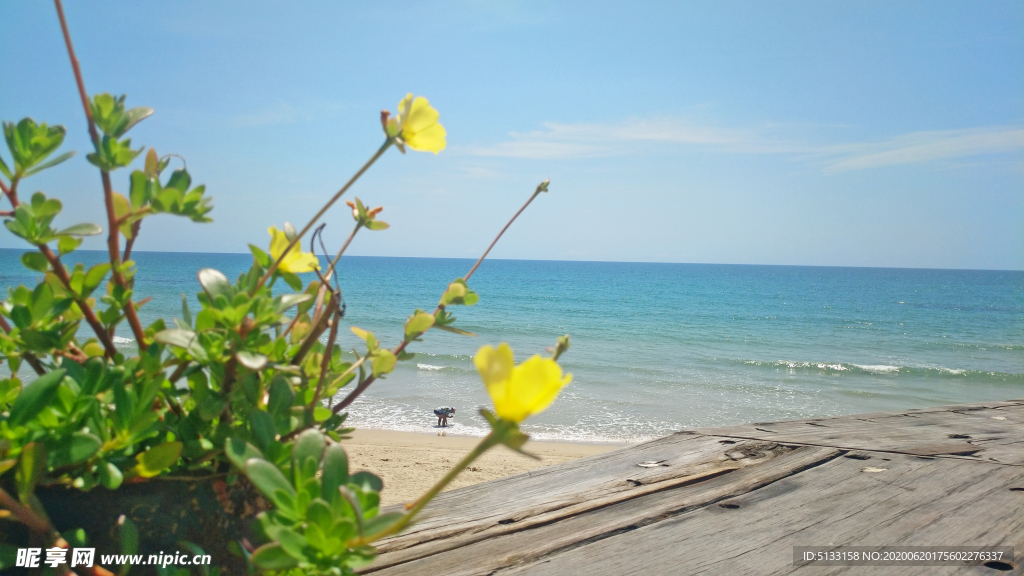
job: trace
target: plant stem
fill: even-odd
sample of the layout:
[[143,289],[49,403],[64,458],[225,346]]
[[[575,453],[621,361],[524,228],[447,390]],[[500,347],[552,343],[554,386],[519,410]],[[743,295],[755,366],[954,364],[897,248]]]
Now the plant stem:
[[489,449],[498,444],[499,440],[493,430],[468,454],[457,464],[438,482],[412,505],[402,519],[379,533],[367,536],[361,539],[359,544],[368,544],[385,537],[398,533],[439,493],[453,481],[458,474]]
[[[37,357],[30,352],[25,351],[21,355],[39,376],[45,374],[45,370]],[[12,329],[11,327],[1,315],[0,318],[0,328],[6,333],[10,333]]]
[[[36,246],[49,263],[54,273],[71,295],[82,312],[84,317],[99,339],[103,343],[107,357],[112,359],[117,350],[110,336],[84,298],[79,297],[71,287],[70,278],[59,257],[46,244]],[[4,191],[13,207],[17,208],[20,204],[17,195],[17,189],[18,179],[12,181],[11,186]]]
[[[109,257],[112,267],[112,276],[116,284],[124,288],[128,287],[126,281],[120,270],[121,261],[119,243],[119,230],[113,200],[113,191],[109,174],[106,170],[100,169],[109,229],[107,242]],[[66,47],[73,71],[80,98],[87,121],[89,133],[97,153],[101,153],[101,142],[93,119],[78,60],[75,54],[62,5],[61,0],[54,0]],[[137,314],[133,303],[130,298],[123,308],[140,350],[145,351],[147,347],[145,340],[145,333]]]
[[319,337],[326,329],[326,323],[328,318],[339,307],[337,298],[332,298],[326,310],[317,323],[311,328],[310,332],[306,337],[298,352],[293,357],[290,362],[293,366],[299,364],[309,352]]
[[[546,183],[542,183],[524,204],[512,217],[506,224],[494,239],[482,255],[463,278],[465,280],[469,279],[505,232],[517,218],[536,197],[546,189]],[[375,381],[376,377],[372,375],[351,392],[337,405],[332,407],[332,411],[336,413],[348,406],[364,391]],[[407,341],[400,344],[392,350],[396,356],[406,348]],[[444,307],[440,305],[435,308],[434,315]]]
[[38,515],[29,508],[21,505],[2,488],[0,488],[0,506],[10,511],[12,515],[32,530],[44,534],[56,534],[56,532],[46,519]]
[[463,278],[467,282],[505,232],[518,217],[543,190],[543,184],[538,186],[535,191],[519,210],[515,213],[498,234],[482,255],[473,266],[470,270]]
[[273,262],[265,275],[259,280],[254,291],[262,287],[277,269],[279,263],[283,258],[302,238],[312,227],[326,212],[383,154],[394,142],[392,138],[388,138],[380,148],[375,153],[343,186],[313,217],[288,245],[282,254],[282,257],[277,259]]
[[141,227],[142,220],[139,220],[132,224],[132,237],[126,240],[126,242],[122,261],[126,261],[130,259],[133,246]]
[[323,311],[323,299],[328,289],[327,283],[331,278],[337,264],[356,234],[362,228],[362,223],[357,223],[335,257],[328,266],[324,275],[322,275],[322,284],[318,291],[316,302],[314,307],[313,322],[316,323]]
[[328,267],[324,275],[325,280],[330,280],[337,264],[356,234],[362,227],[362,223],[357,223],[356,225]]
[[329,368],[332,355],[332,349],[337,337],[339,324],[341,319],[337,307],[335,307],[329,335],[326,345],[322,360],[320,375],[314,394],[313,398],[309,405],[311,411],[319,400]]

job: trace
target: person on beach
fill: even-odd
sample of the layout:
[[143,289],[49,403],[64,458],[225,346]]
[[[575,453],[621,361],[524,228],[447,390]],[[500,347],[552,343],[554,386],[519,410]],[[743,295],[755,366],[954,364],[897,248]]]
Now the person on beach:
[[454,417],[455,409],[454,407],[442,407],[434,410],[434,414],[438,417],[438,427],[448,427],[447,419],[450,417]]

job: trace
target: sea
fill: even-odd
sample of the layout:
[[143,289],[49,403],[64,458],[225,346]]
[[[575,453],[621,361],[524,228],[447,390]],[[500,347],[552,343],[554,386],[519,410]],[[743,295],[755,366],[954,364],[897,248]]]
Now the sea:
[[[482,436],[488,430],[477,409],[491,404],[471,360],[481,345],[509,342],[519,362],[554,345],[558,336],[570,334],[572,346],[560,361],[573,380],[549,409],[525,422],[522,429],[539,440],[634,443],[697,427],[841,415],[1024,397],[1024,271],[998,271],[555,261],[487,260],[469,281],[480,297],[478,305],[453,307],[457,326],[476,335],[472,337],[432,330],[409,348],[416,356],[376,383],[351,406],[348,423],[358,428],[440,433],[432,410],[443,405],[457,408],[444,433]],[[386,346],[401,342],[404,319],[417,309],[432,310],[449,281],[467,274],[472,259],[345,257],[339,278],[346,309],[344,323],[373,331]],[[173,253],[140,252],[133,256],[139,267],[135,298],[153,297],[139,312],[144,323],[181,316],[182,293],[198,311],[196,271],[207,266],[234,278],[252,263],[249,254]],[[20,250],[0,250],[0,289],[35,284],[39,275],[19,265]],[[67,258],[91,264],[103,260],[105,252],[78,251]],[[344,350],[360,349],[362,342],[344,328],[339,339]],[[130,353],[135,344],[125,326],[119,332],[116,343]]]

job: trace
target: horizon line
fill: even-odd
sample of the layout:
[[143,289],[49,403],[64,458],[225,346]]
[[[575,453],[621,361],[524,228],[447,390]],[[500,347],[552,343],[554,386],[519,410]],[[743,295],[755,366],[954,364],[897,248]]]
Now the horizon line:
[[[1024,272],[1024,268],[1020,269],[978,268],[946,268],[902,266],[890,266],[807,264],[766,264],[742,263],[686,262],[652,261],[587,260],[541,259],[516,258],[487,258],[488,261],[555,262],[578,263],[641,264],[692,265],[721,266],[753,266],[776,267],[813,268],[842,268],[865,269],[896,270],[1002,272]],[[351,255],[347,258],[380,258],[461,260],[476,261],[475,257],[404,256]],[[187,254],[228,255],[252,255],[248,252],[201,252],[177,251],[133,250],[133,254]],[[107,253],[107,250],[81,249],[74,252],[88,252]],[[8,248],[0,247],[0,251],[19,251],[24,249],[18,248]]]

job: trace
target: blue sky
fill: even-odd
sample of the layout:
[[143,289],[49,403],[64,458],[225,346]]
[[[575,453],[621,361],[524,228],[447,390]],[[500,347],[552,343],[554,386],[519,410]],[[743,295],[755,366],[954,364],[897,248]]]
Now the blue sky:
[[[410,91],[430,98],[448,131],[448,149],[439,155],[389,152],[351,192],[372,205],[383,204],[391,230],[360,234],[350,252],[365,255],[475,257],[541,179],[551,178],[551,192],[537,201],[492,253],[497,258],[1024,269],[1024,3],[1008,2],[480,2],[139,2],[119,10],[112,4],[69,1],[66,9],[89,92],[127,93],[129,105],[151,105],[157,113],[132,131],[133,142],[186,157],[191,174],[215,197],[214,224],[199,225],[167,216],[146,219],[138,250],[240,252],[248,242],[266,245],[268,225],[305,221],[382,142],[378,114]],[[12,121],[28,115],[70,129],[66,147],[86,152],[89,142],[51,3],[5,2],[0,3],[2,78],[0,117]],[[65,221],[102,221],[99,178],[81,156],[24,184],[23,191],[40,189],[65,201]],[[326,239],[336,246],[350,230],[351,219],[342,206],[329,213]],[[126,190],[128,171],[115,172],[115,189]],[[0,247],[18,247],[17,240],[4,233]]]

